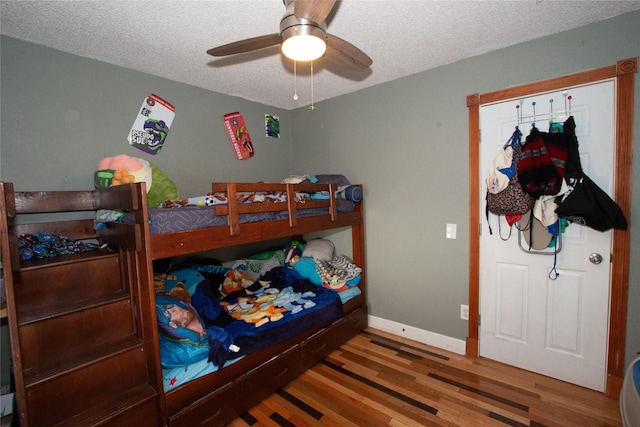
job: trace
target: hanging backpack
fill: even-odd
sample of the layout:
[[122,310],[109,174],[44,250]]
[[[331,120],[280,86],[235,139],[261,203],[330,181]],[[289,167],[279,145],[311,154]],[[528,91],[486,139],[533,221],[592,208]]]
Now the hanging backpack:
[[605,231],[613,228],[626,230],[628,225],[621,209],[614,200],[585,174],[582,168],[579,155],[578,142],[575,132],[575,124],[572,116],[565,123],[565,131],[569,145],[569,158],[567,162],[567,171],[566,178],[568,185],[572,188],[568,195],[563,199],[555,211],[558,217],[566,219],[574,223],[587,226],[599,231]]

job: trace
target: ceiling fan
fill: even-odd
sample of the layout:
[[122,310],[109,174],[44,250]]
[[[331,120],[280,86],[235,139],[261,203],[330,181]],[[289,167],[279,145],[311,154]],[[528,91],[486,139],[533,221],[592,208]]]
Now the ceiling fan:
[[329,61],[356,70],[365,70],[372,64],[371,58],[354,45],[336,36],[327,34],[326,20],[337,0],[283,0],[286,10],[280,22],[280,33],[259,36],[231,43],[210,49],[206,52],[215,57],[232,55],[261,49],[280,44],[285,55],[295,61],[307,61],[314,60],[322,56]]

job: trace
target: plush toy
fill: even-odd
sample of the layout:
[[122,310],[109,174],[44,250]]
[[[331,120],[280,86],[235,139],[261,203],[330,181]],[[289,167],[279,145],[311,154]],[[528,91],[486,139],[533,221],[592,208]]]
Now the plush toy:
[[189,295],[193,295],[199,284],[206,280],[204,276],[196,270],[191,268],[181,268],[171,269],[166,279],[164,292],[170,292],[175,287],[180,284],[182,284]]
[[178,195],[175,183],[170,179],[157,167],[144,159],[132,157],[125,154],[120,154],[115,156],[102,159],[98,164],[97,169],[94,175],[94,184],[96,188],[106,188],[127,183],[142,182],[146,182],[147,198],[150,207],[159,207],[165,200],[176,199]]
[[154,273],[154,292],[157,293],[164,293],[165,291],[166,281],[169,280],[173,280],[177,281],[178,280],[177,276],[164,273],[160,274],[156,273],[155,275]]
[[187,289],[184,283],[180,282],[175,285],[168,293],[168,295],[177,297],[178,298],[188,303],[191,303],[191,295]]
[[304,247],[301,243],[295,240],[292,240],[287,248],[285,248],[285,255],[284,264],[292,267],[298,260],[294,258],[301,256],[303,251]]

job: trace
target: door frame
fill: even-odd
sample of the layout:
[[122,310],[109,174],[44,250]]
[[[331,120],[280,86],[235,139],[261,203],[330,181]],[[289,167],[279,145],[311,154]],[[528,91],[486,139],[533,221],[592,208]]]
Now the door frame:
[[[480,105],[587,84],[608,79],[616,79],[616,122],[615,181],[614,198],[629,221],[631,208],[634,99],[634,78],[637,71],[637,57],[619,61],[614,65],[483,94],[467,95],[469,135],[469,289],[469,307],[468,336],[466,340],[466,355],[479,358],[480,235],[481,226],[480,203],[481,185],[480,170]],[[613,234],[607,363],[605,394],[610,397],[619,398],[624,376],[624,368],[628,290],[630,240],[630,221],[629,230],[614,229]]]

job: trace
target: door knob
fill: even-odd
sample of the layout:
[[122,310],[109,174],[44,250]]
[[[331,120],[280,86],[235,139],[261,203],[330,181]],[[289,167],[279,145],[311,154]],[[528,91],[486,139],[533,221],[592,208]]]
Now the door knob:
[[599,254],[597,253],[593,253],[589,255],[589,261],[594,264],[600,264],[602,261],[602,256]]

